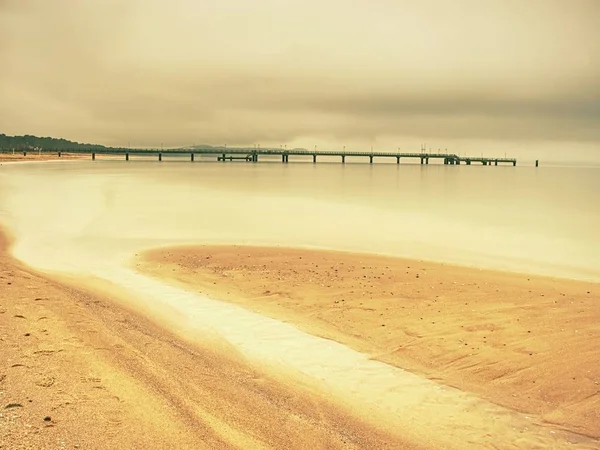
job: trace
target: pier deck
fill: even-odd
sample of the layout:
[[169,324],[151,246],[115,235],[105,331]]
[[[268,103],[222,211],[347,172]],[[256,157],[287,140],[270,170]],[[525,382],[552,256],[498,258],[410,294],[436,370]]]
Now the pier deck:
[[[507,164],[516,166],[517,160],[513,158],[480,157],[460,156],[455,154],[416,152],[412,153],[388,152],[353,152],[270,149],[244,148],[222,148],[210,149],[171,149],[167,150],[149,149],[103,149],[95,150],[65,149],[54,153],[69,153],[90,154],[92,159],[96,159],[96,155],[123,155],[125,160],[129,160],[132,155],[155,156],[162,162],[163,156],[189,156],[191,161],[194,161],[196,156],[215,156],[217,161],[233,161],[258,162],[261,156],[271,157],[276,156],[280,158],[282,163],[288,163],[290,156],[307,158],[315,164],[319,158],[328,157],[339,158],[340,163],[346,163],[347,158],[367,160],[371,165],[377,159],[387,158],[395,159],[398,165],[402,159],[416,160],[423,164],[429,164],[429,159],[442,161],[446,165],[454,165],[478,163],[484,165],[492,165]],[[27,152],[22,152],[26,156]]]

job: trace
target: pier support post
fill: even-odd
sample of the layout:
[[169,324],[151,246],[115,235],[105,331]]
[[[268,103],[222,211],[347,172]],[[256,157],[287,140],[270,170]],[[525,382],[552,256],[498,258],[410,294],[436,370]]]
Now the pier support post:
[[226,154],[222,154],[222,162],[225,162]]
[[96,154],[94,153],[92,153],[92,160],[95,160],[96,158]]
[[317,161],[317,155],[315,154],[313,154],[313,163],[316,163]]
[[539,160],[536,160],[535,163],[535,167],[539,167]]
[[421,165],[424,164],[424,158],[422,157],[420,157],[420,163]]
[[345,155],[342,155],[341,157],[342,159],[342,163],[345,164]]
[[396,157],[397,161],[397,164],[400,164],[400,157],[398,156]]
[[425,160],[425,164],[427,164],[428,166],[429,162],[429,158],[427,157]]
[[513,161],[513,166],[516,166],[516,161],[517,160]]
[[159,162],[162,161],[162,153],[159,153],[158,156],[158,160]]
[[61,157],[61,153],[59,150],[58,155],[59,159]]
[[499,165],[498,164],[498,160],[495,160],[495,166]]
[[190,155],[190,161],[193,162],[194,162],[194,155],[193,151]]
[[371,155],[369,156],[370,162],[370,164],[373,164],[373,155]]
[[125,160],[128,161],[129,161],[129,153],[126,153],[125,156]]

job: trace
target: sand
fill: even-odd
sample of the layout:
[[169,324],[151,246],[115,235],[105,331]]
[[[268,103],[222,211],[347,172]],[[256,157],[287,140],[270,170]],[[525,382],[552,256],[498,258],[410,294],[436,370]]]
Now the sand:
[[574,432],[595,438],[600,437],[600,365],[597,361],[600,338],[600,290],[598,284],[559,279],[489,271],[371,255],[298,249],[231,246],[201,246],[151,250],[136,257],[135,266],[142,272],[295,325],[304,331],[343,343],[374,358],[406,369],[440,383],[473,393],[486,400],[521,412],[539,415],[544,421]]
[[62,153],[60,158],[57,153],[43,153],[39,154],[36,152],[28,152],[26,156],[24,156],[22,150],[21,152],[9,153],[0,153],[0,162],[24,162],[64,160],[90,159],[90,154],[66,153]]
[[306,385],[287,383],[275,374],[263,372],[241,360],[215,340],[191,342],[169,332],[158,322],[126,307],[126,303],[99,294],[95,288],[55,280],[24,266],[9,256],[7,238],[0,234],[0,448],[86,448],[295,449],[383,449],[422,448],[390,431],[368,425]]

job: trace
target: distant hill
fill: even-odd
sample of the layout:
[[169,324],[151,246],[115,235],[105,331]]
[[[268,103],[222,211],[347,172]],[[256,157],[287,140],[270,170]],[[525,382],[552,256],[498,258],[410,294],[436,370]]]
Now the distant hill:
[[9,136],[4,134],[0,134],[0,150],[24,150],[33,149],[52,150],[75,149],[87,150],[96,149],[104,149],[108,147],[100,145],[75,142],[59,138],[45,137],[39,137],[31,135],[17,136]]
[[[191,150],[225,150],[225,148],[232,149],[243,149],[252,150],[255,148],[252,146],[216,146],[205,144],[198,144],[200,145],[195,145],[180,147],[180,149]],[[278,151],[282,149],[279,147],[275,147],[261,146],[259,150],[274,150]],[[286,150],[295,151],[306,151],[306,148],[295,147],[297,148],[291,148]]]

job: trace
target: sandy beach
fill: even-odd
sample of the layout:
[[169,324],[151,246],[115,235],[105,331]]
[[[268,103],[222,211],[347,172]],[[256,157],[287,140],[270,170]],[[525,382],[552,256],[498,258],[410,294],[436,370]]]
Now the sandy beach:
[[29,152],[24,156],[22,150],[21,152],[9,153],[0,153],[0,162],[23,162],[46,161],[74,160],[85,159],[90,159],[90,154],[68,153],[62,153],[60,158],[56,152],[53,153],[49,152],[39,154],[36,152]]
[[544,422],[587,436],[600,438],[600,370],[597,363],[597,345],[600,340],[600,305],[598,284],[483,270],[372,255],[298,249],[231,246],[200,246],[157,249],[138,255],[134,264],[142,272],[292,324],[304,331],[343,343],[376,359],[406,369],[440,383],[473,393],[496,404],[541,417]]
[[7,238],[0,235],[0,282],[2,286],[0,304],[0,448],[205,448],[209,449],[286,448],[308,449],[321,448],[357,449],[362,448],[421,448],[402,439],[393,433],[367,425],[305,386],[284,382],[252,368],[213,341],[190,343],[168,332],[164,328],[107,297],[100,296],[95,291],[55,281],[26,267],[9,256]]
[[[208,246],[159,248],[134,255],[138,249],[161,244],[163,236],[179,236],[178,223],[160,220],[184,217],[164,207],[145,217],[137,196],[128,198],[112,177],[105,186],[87,172],[75,184],[60,188],[61,175],[46,184],[53,187],[50,196],[40,196],[41,189],[28,190],[29,178],[15,178],[6,193],[19,201],[7,202],[7,222],[19,233],[13,250],[24,262],[59,273],[38,272],[10,256],[10,240],[2,236],[0,251],[0,354],[5,362],[0,373],[0,448],[299,448],[399,449],[404,448],[599,448],[599,373],[596,362],[597,344],[600,340],[598,284],[492,271],[367,254],[278,247]],[[193,204],[176,196],[186,210],[203,211],[205,197]],[[196,234],[206,216],[204,212],[186,226]],[[114,230],[129,230],[123,241],[114,240]],[[126,220],[132,210],[139,214],[138,222]],[[185,188],[194,198],[200,191]],[[9,170],[25,167],[16,162]]]

